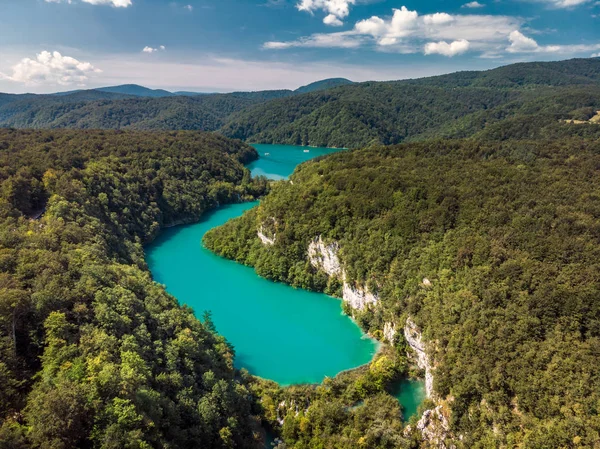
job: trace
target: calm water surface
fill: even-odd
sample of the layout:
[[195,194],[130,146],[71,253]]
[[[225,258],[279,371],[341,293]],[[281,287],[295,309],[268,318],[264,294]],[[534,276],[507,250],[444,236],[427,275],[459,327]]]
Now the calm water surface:
[[396,397],[403,407],[403,417],[406,422],[413,416],[416,415],[419,407],[426,397],[425,383],[421,380],[404,379],[395,385],[392,394]]
[[[146,249],[147,262],[156,281],[165,285],[168,291],[193,309],[200,318],[205,310],[211,311],[218,331],[234,345],[236,352],[236,366],[246,368],[251,373],[277,382],[283,385],[320,382],[327,376],[333,376],[340,372],[369,362],[376,351],[377,343],[365,337],[359,328],[346,316],[342,315],[340,301],[322,294],[312,293],[268,281],[257,276],[253,269],[219,257],[204,248],[201,243],[202,237],[209,230],[241,214],[258,203],[248,203],[226,206],[206,216],[201,223],[164,230],[155,242]],[[255,145],[262,158],[248,166],[254,175],[265,175],[272,179],[283,179],[292,173],[296,165],[311,158],[337,151],[333,149],[269,145]]]

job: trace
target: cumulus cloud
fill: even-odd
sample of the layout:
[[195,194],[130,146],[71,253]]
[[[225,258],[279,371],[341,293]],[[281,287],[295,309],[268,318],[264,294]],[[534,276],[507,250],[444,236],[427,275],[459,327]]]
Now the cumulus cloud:
[[192,12],[194,8],[193,7],[191,4],[187,4],[189,5],[185,5],[184,8],[191,12],[191,10]]
[[535,40],[524,35],[520,32],[515,30],[516,31],[511,32],[509,36],[510,45],[507,49],[507,51],[512,53],[527,52],[534,52],[538,51],[540,47]]
[[449,57],[452,57],[464,53],[469,50],[470,45],[469,41],[463,39],[449,43],[444,41],[427,43],[424,48],[424,54],[427,55],[437,54]]
[[57,84],[61,85],[80,84],[84,84],[88,79],[90,74],[102,72],[88,62],[83,62],[68,56],[64,56],[58,52],[43,51],[36,55],[35,59],[26,58],[22,59],[19,63],[12,67],[12,75],[9,75],[0,73],[1,78],[16,82],[23,83],[30,85],[47,84]]
[[506,51],[510,53],[545,53],[564,54],[568,55],[584,53],[600,49],[600,44],[558,45],[540,45],[533,39],[524,35],[518,31],[513,31],[509,36],[510,46],[506,48]]
[[317,11],[323,11],[328,15],[322,20],[325,24],[333,26],[339,26],[343,25],[343,21],[349,14],[350,10],[350,6],[355,4],[357,0],[299,0],[295,7],[300,11],[305,11],[313,14]]
[[[132,0],[81,0],[82,2],[87,3],[93,5],[109,5],[115,7],[121,7],[125,8],[132,5]],[[70,4],[74,3],[74,0],[45,0],[46,2],[51,3],[66,3]]]
[[[467,52],[477,52],[481,58],[497,58],[508,53],[532,53],[537,52],[571,54],[581,54],[595,51],[599,45],[539,45],[535,40],[522,34],[524,22],[523,18],[500,15],[472,14],[449,14],[444,12],[422,15],[403,6],[398,9],[393,9],[392,15],[387,17],[375,16],[356,22],[352,30],[339,33],[317,34],[286,42],[268,42],[262,46],[267,49],[279,50],[297,47],[317,47],[356,48],[362,46],[373,46],[380,51],[404,53],[414,53],[422,51],[426,54],[438,54],[448,56],[453,56]],[[318,0],[304,0],[309,3]]]
[[468,3],[462,5],[462,8],[481,8],[485,6],[485,5],[480,3],[477,1],[472,1]]
[[[455,43],[451,50],[439,50],[452,53],[458,49],[462,52],[472,49],[485,51],[493,47],[504,48],[509,34],[522,26],[522,19],[508,16],[476,15],[472,14],[454,15],[442,12],[422,15],[403,6],[393,10],[391,18],[375,16],[356,22],[353,30],[343,33],[332,33],[331,44],[335,47],[347,46],[352,47],[374,43],[381,51],[394,51],[402,53],[413,53],[424,49],[426,44],[431,43],[439,46],[430,48],[442,48],[441,42],[451,46]],[[301,38],[295,41],[283,42],[269,42],[263,47],[271,49],[284,49],[293,47],[324,46],[330,39],[321,34]],[[465,47],[463,41],[468,41],[469,45]]]
[[591,55],[592,58],[599,57],[600,57],[600,52],[596,53],[595,53]]
[[167,48],[163,45],[161,45],[157,48],[154,48],[149,46],[145,46],[142,50],[143,53],[150,53],[148,54],[154,53],[160,51],[165,51],[166,49]]
[[341,20],[336,16],[332,14],[330,14],[323,19],[323,23],[333,26],[342,26],[343,24],[342,20]]

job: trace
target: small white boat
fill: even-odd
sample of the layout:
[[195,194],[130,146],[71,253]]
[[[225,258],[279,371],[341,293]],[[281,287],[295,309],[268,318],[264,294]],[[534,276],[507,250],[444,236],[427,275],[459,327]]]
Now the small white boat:
[[264,153],[264,156],[270,156],[270,153],[266,152],[268,153]]
[[308,153],[311,151],[307,149],[303,151],[305,152],[303,153]]

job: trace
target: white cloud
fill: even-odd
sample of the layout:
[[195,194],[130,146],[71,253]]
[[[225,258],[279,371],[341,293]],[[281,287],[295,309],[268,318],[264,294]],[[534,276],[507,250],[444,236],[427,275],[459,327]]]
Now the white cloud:
[[540,47],[534,39],[527,37],[520,32],[515,30],[509,34],[509,40],[511,44],[506,50],[511,53],[528,52],[534,52],[538,51]]
[[[121,7],[125,8],[132,5],[132,0],[81,0],[82,2],[87,3],[93,5],[109,5],[115,7]],[[45,0],[46,2],[51,3],[66,3],[71,4],[75,1],[71,0]]]
[[600,52],[596,53],[595,53],[590,56],[593,58],[600,57]]
[[468,3],[462,5],[462,8],[481,8],[485,6],[485,5],[480,3],[477,1],[472,1]]
[[356,48],[362,46],[362,40],[360,37],[348,32],[341,32],[339,33],[316,34],[293,41],[283,42],[266,42],[263,46],[263,48],[276,50],[300,47],[319,48]]
[[342,26],[343,22],[336,16],[332,14],[330,14],[323,19],[323,23],[328,25],[335,26]]
[[565,45],[547,45],[543,46],[538,44],[535,40],[524,35],[518,31],[513,31],[509,36],[510,46],[506,48],[506,51],[510,53],[540,53],[561,54],[570,55],[584,53],[600,49],[600,44],[587,44]]
[[339,26],[343,25],[343,21],[349,14],[350,10],[350,6],[355,4],[357,0],[299,0],[295,7],[300,11],[305,11],[313,14],[317,11],[323,10],[327,15],[323,21],[326,25]]
[[189,5],[184,6],[184,8],[191,12],[194,9],[192,5],[188,4]]
[[0,73],[0,78],[29,85],[50,84],[68,85],[73,84],[82,84],[86,82],[90,74],[96,73],[100,73],[101,71],[88,62],[83,62],[71,57],[65,56],[56,51],[53,52],[43,51],[36,55],[35,59],[26,58],[22,59],[19,63],[12,67],[12,75],[8,75]]
[[[541,46],[533,39],[523,35],[525,19],[510,16],[479,14],[450,14],[442,12],[424,15],[403,6],[398,9],[394,9],[391,17],[374,16],[357,22],[352,30],[340,33],[316,34],[285,42],[268,42],[262,46],[266,49],[284,49],[300,47],[341,48],[355,48],[363,46],[373,46],[379,51],[403,53],[416,53],[423,50],[427,54],[437,54],[452,56],[468,52],[477,52],[481,58],[488,59],[499,58],[508,53],[532,53],[537,52],[573,55],[594,52],[599,45],[551,45]],[[318,0],[304,0],[312,3]]]
[[149,46],[145,46],[142,50],[143,53],[147,53],[149,54],[154,53],[160,51],[165,51],[166,49],[167,48],[163,45],[161,45],[157,48],[154,48]]
[[435,13],[433,14],[427,15],[423,17],[423,22],[428,25],[436,25],[449,23],[455,20],[452,15],[445,13]]
[[571,8],[579,6],[590,2],[593,0],[528,0],[533,1],[540,3],[544,3],[553,8]]
[[424,55],[438,54],[449,57],[452,57],[464,53],[469,50],[470,46],[469,41],[463,39],[449,43],[444,41],[427,43],[424,48]]

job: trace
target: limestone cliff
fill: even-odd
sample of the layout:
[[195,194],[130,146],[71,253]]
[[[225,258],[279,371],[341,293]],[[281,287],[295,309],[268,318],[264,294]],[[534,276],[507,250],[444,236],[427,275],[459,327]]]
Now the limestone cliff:
[[361,311],[369,307],[377,304],[379,300],[378,296],[370,292],[366,287],[357,286],[353,286],[344,280],[343,287],[343,300],[349,304],[354,309]]
[[415,356],[415,360],[420,369],[425,370],[425,384],[427,397],[431,397],[433,393],[433,378],[432,369],[426,350],[425,345],[422,340],[422,336],[421,331],[411,318],[408,318],[404,329],[404,335],[407,342],[413,351]]
[[417,424],[417,430],[420,432],[423,443],[422,447],[434,449],[454,449],[455,445],[451,443],[452,439],[450,431],[450,426],[442,405],[440,405],[431,410],[426,410]]
[[386,341],[390,344],[394,344],[395,338],[397,334],[397,328],[395,323],[390,322],[386,322],[385,324],[384,322],[383,334]]
[[379,300],[378,296],[369,291],[368,288],[348,282],[346,274],[342,267],[339,255],[339,244],[336,242],[326,244],[323,240],[321,235],[312,240],[308,247],[307,256],[312,266],[326,273],[328,276],[340,279],[343,283],[343,294],[342,299],[354,309],[361,311],[377,304]]
[[330,276],[338,277],[342,277],[342,270],[340,261],[338,256],[339,250],[339,246],[336,242],[329,244],[325,244],[321,236],[319,236],[310,243],[308,249],[308,257],[311,264],[314,267],[322,270]]
[[263,244],[263,245],[270,246],[274,245],[276,240],[276,236],[277,220],[273,217],[268,219],[265,223],[261,224],[257,231],[257,235]]

